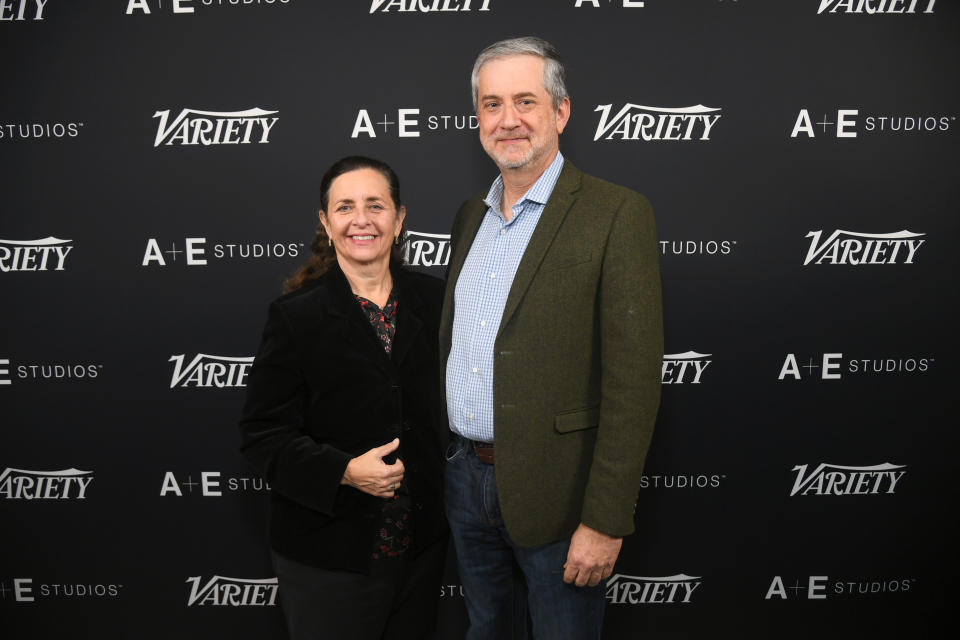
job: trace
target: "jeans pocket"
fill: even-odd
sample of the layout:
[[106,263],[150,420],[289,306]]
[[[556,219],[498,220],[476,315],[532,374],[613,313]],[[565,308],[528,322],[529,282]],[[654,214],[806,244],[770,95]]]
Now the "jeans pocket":
[[468,444],[462,437],[455,436],[448,445],[445,454],[445,458],[448,463],[463,455]]

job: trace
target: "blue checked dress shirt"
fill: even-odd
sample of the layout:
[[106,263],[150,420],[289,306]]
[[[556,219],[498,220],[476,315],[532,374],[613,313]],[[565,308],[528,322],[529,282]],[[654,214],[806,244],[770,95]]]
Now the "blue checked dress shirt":
[[554,160],[535,183],[512,208],[513,217],[506,222],[500,209],[504,189],[502,176],[497,177],[484,200],[488,208],[461,270],[455,289],[452,343],[446,370],[446,400],[451,431],[466,438],[486,442],[494,442],[493,405],[493,366],[494,344],[508,295],[519,264],[543,210],[555,186],[563,165],[563,155],[558,151]]

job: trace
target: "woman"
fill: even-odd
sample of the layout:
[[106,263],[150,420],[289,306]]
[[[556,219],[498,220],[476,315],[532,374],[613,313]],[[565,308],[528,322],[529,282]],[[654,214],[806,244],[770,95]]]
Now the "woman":
[[428,638],[434,626],[446,549],[446,529],[441,510],[442,463],[446,432],[441,413],[437,336],[442,292],[441,280],[402,268],[399,248],[406,211],[401,204],[398,179],[388,165],[370,158],[348,157],[337,162],[323,175],[320,220],[311,260],[286,283],[288,292],[271,304],[262,341],[248,378],[248,395],[241,423],[243,454],[271,485],[270,541],[281,601],[292,638]]

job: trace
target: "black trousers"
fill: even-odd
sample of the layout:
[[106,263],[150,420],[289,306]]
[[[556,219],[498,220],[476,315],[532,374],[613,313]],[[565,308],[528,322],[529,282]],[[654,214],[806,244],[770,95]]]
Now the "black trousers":
[[426,640],[434,637],[448,539],[444,538],[414,558],[388,558],[389,564],[383,564],[372,576],[349,571],[323,569],[300,563],[273,552],[273,561],[279,584],[279,597],[286,620],[291,640]]

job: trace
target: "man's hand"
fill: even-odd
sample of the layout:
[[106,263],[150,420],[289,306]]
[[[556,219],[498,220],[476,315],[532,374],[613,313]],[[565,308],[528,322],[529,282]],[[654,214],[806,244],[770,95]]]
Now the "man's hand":
[[564,566],[564,583],[573,583],[580,587],[588,585],[592,587],[611,575],[622,545],[622,538],[610,536],[587,526],[581,523],[572,536],[566,562]]
[[404,466],[401,460],[397,459],[395,463],[389,466],[381,459],[396,450],[399,446],[399,439],[395,439],[389,443],[372,449],[361,455],[350,460],[340,483],[348,485],[379,498],[392,498],[403,479]]

